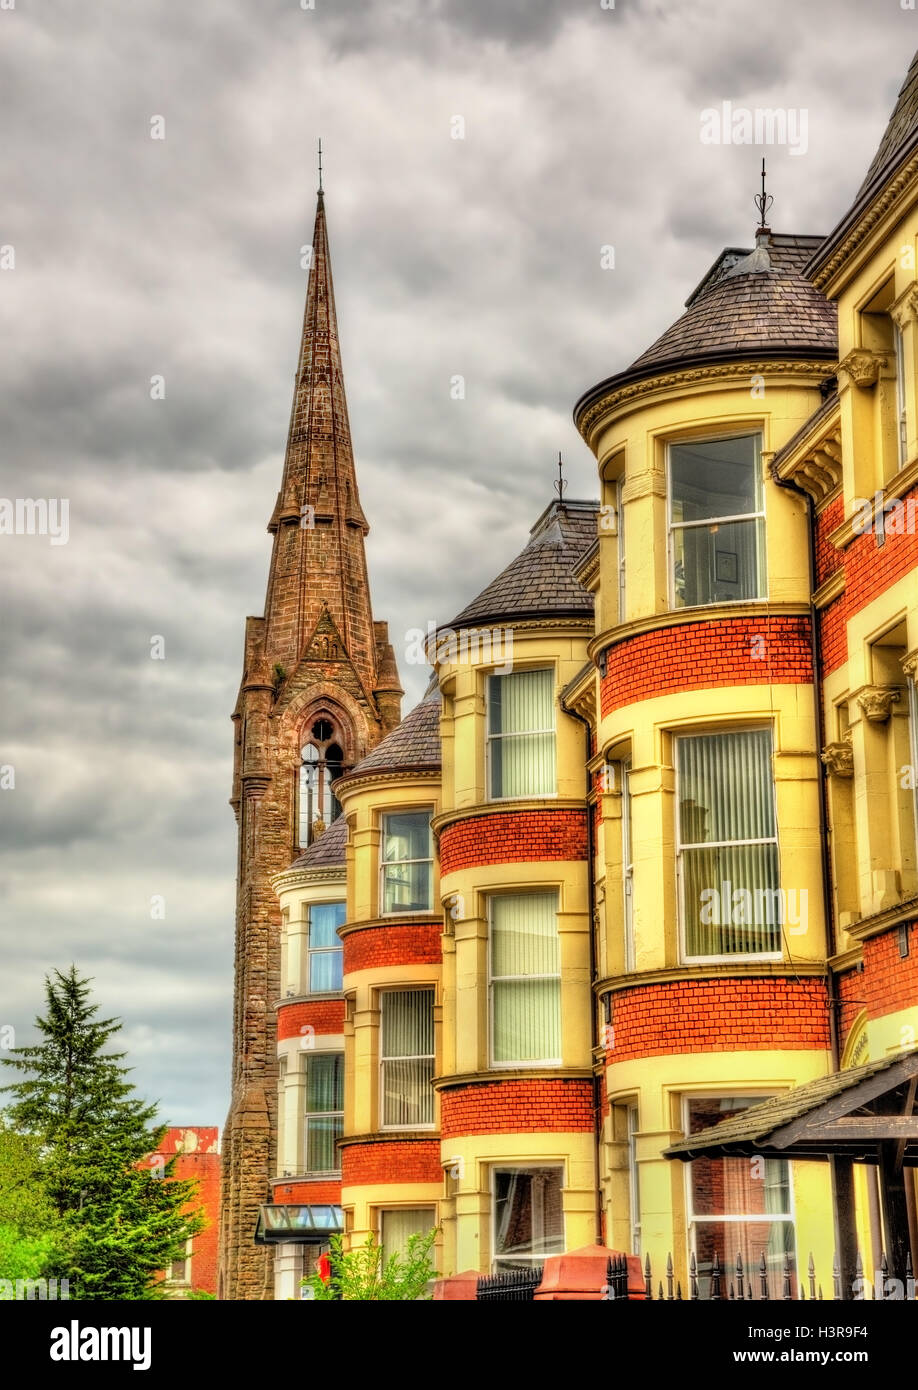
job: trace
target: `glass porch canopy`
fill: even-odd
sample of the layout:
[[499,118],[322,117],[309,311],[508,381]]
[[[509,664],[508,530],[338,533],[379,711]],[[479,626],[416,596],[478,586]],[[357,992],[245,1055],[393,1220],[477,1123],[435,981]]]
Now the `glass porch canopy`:
[[341,1233],[343,1229],[343,1213],[341,1207],[330,1205],[281,1205],[267,1204],[260,1207],[254,1238],[257,1245],[268,1245],[279,1243],[321,1244],[327,1242],[332,1234]]

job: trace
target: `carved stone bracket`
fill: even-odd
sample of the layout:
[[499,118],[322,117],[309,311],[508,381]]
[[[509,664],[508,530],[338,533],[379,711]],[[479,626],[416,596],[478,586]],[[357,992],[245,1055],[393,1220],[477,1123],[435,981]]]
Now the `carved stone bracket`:
[[865,716],[872,723],[884,723],[889,719],[892,704],[899,701],[901,697],[901,691],[898,687],[880,686],[866,687],[857,697],[857,702]]
[[821,753],[821,760],[826,767],[829,775],[841,778],[853,778],[853,749],[851,743],[847,741],[828,743]]
[[905,657],[901,663],[903,671],[907,678],[918,686],[918,649]]
[[890,315],[901,331],[907,324],[918,317],[918,284],[912,283],[889,309]]
[[887,365],[887,355],[860,348],[851,351],[839,364],[838,370],[847,374],[850,379],[858,388],[865,389],[874,385],[879,378],[880,368]]

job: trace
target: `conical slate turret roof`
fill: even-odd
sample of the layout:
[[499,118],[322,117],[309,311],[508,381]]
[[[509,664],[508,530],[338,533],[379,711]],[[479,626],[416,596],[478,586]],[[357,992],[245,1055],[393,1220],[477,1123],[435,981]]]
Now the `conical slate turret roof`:
[[534,525],[527,545],[495,579],[451,621],[450,628],[457,629],[522,619],[589,616],[593,610],[593,596],[574,578],[573,569],[597,536],[598,503],[590,501],[553,502]]
[[918,143],[918,52],[916,52],[899,93],[897,101],[877,150],[856,196],[856,202],[875,183],[879,186],[898,163],[910,147]]
[[406,770],[437,770],[441,764],[441,750],[439,730],[441,699],[439,688],[434,686],[425,696],[421,703],[406,716],[399,726],[384,738],[371,753],[335,783],[335,788],[354,779],[383,772]]
[[347,822],[343,817],[338,817],[293,863],[290,867],[294,869],[313,868],[326,868],[345,864],[345,849],[347,841]]

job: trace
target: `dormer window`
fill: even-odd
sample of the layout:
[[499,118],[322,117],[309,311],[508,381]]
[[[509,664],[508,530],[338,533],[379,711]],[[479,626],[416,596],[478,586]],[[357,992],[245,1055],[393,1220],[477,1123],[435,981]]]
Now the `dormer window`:
[[325,717],[316,720],[311,727],[308,740],[301,748],[302,761],[299,782],[299,847],[305,848],[341,814],[341,807],[331,790],[331,783],[344,772],[344,758],[333,723]]
[[671,601],[674,608],[747,601],[766,597],[764,526],[764,494],[758,434],[669,444],[668,461]]

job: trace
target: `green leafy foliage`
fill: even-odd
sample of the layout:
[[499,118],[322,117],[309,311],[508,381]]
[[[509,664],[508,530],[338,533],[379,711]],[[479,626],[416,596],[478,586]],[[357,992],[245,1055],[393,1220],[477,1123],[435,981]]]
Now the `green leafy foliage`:
[[141,1102],[127,1078],[129,1069],[121,1065],[126,1054],[107,1050],[122,1023],[116,1019],[97,1020],[98,1006],[91,1002],[89,983],[72,965],[66,975],[58,971],[46,979],[46,1012],[35,1021],[43,1040],[1,1060],[24,1078],[3,1088],[14,1097],[6,1116],[34,1158],[33,1177],[38,1186],[53,1244],[54,1274],[70,1280],[70,1298],[94,1300],[163,1298],[163,1281],[156,1274],[184,1254],[187,1239],[203,1227],[202,1214],[182,1211],[196,1196],[197,1184],[172,1177],[175,1159],[153,1169],[145,1161],[157,1148],[167,1127],[155,1125],[155,1107]]
[[430,1256],[438,1232],[435,1228],[427,1233],[408,1236],[404,1253],[395,1253],[385,1260],[383,1250],[371,1232],[363,1244],[348,1252],[343,1252],[341,1235],[332,1235],[330,1243],[331,1280],[326,1284],[316,1272],[301,1282],[312,1290],[315,1301],[345,1300],[350,1301],[413,1301],[429,1299],[428,1283],[437,1276]]

